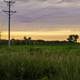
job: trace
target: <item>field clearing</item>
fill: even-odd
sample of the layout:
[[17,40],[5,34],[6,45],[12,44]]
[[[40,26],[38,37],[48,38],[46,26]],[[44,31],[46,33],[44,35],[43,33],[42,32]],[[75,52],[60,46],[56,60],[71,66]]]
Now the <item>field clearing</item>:
[[0,46],[0,80],[80,80],[80,44],[67,44],[65,45],[56,45],[52,46],[40,45],[36,45],[24,46],[26,45],[13,46],[10,48],[9,48],[6,46]]

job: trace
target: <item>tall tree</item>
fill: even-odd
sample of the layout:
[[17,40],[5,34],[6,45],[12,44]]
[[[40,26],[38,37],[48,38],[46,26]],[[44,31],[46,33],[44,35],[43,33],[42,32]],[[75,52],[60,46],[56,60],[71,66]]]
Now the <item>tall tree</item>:
[[73,42],[73,43],[77,42],[77,41],[79,37],[78,35],[69,35],[68,40],[67,38],[68,42]]

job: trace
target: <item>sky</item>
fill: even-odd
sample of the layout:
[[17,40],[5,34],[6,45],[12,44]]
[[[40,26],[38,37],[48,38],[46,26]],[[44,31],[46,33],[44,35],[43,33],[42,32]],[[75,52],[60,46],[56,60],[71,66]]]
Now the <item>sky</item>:
[[[78,34],[79,36],[80,32],[79,33],[80,29],[80,0],[15,0],[16,3],[12,6],[12,10],[16,10],[16,12],[13,16],[12,14],[11,27],[11,31],[14,32],[10,34],[13,36],[18,36],[20,39],[19,35],[20,36],[18,32],[21,32],[22,36],[22,37],[28,35],[26,36],[30,36],[34,39],[39,39],[54,40],[52,39],[57,40],[63,40],[67,38],[69,36],[67,35],[74,34]],[[7,22],[8,20],[7,21],[8,15],[1,11],[3,10],[7,10],[6,3],[3,2],[3,0],[0,0],[0,30],[1,30],[4,37],[7,32],[8,26],[7,27]]]

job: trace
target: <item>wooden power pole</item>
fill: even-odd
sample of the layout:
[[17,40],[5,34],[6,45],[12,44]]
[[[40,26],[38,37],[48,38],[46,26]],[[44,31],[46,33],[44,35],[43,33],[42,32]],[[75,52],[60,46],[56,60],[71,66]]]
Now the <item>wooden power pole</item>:
[[10,47],[11,46],[10,33],[11,21],[11,14],[12,16],[15,12],[16,14],[16,11],[11,10],[11,6],[15,3],[15,1],[9,0],[4,0],[4,1],[7,5],[8,6],[8,10],[3,10],[3,13],[4,11],[7,15],[8,13],[8,46]]

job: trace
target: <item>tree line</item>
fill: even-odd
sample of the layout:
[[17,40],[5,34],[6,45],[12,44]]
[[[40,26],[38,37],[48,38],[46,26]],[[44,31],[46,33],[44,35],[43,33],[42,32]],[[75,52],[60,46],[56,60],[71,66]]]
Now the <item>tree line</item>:
[[[63,41],[58,41],[60,40],[55,41],[51,41],[39,40],[32,40],[31,37],[28,37],[28,39],[25,35],[24,38],[23,40],[19,40],[11,39],[11,44],[14,45],[53,45],[62,44],[60,45],[64,44],[73,43],[77,43],[78,39],[79,39],[79,35],[72,34],[74,35],[69,35],[67,39]],[[9,40],[0,40],[0,45],[7,45],[8,41]]]

